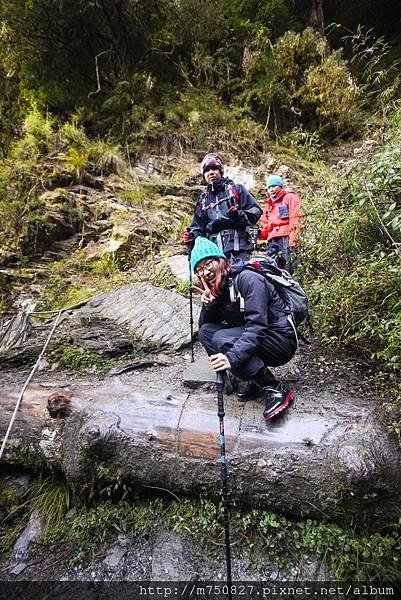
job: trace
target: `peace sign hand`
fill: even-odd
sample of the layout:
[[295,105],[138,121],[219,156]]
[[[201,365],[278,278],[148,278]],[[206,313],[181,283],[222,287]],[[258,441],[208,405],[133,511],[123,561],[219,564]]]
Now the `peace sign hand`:
[[194,285],[191,288],[201,294],[201,302],[206,306],[210,305],[215,299],[209,288],[205,289],[204,290]]

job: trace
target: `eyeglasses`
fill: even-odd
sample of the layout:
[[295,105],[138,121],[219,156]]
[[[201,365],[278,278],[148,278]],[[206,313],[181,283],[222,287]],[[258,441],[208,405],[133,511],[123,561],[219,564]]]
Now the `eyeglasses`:
[[198,277],[202,277],[204,274],[206,269],[208,271],[214,270],[213,269],[216,260],[215,258],[211,258],[204,263],[203,266],[198,267],[195,269],[195,273]]

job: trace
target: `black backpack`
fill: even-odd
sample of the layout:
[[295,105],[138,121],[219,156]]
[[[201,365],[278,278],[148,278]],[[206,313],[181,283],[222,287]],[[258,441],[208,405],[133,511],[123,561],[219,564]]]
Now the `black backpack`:
[[[314,333],[309,314],[309,303],[305,292],[299,283],[293,279],[287,272],[280,269],[273,258],[263,255],[255,255],[248,262],[243,265],[243,269],[248,269],[261,274],[274,285],[275,289],[286,305],[288,314],[299,338],[306,344],[311,344],[314,340]],[[235,300],[239,298],[241,310],[244,310],[242,299],[235,285],[235,279],[233,279],[234,286],[232,286],[230,293]],[[309,339],[305,338],[297,328],[303,325],[307,325],[309,329]]]

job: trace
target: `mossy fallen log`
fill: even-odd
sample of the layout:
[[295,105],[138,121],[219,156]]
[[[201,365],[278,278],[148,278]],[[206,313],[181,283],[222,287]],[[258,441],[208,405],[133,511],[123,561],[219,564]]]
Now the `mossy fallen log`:
[[[51,382],[47,380],[30,386],[26,393],[3,457],[5,462],[26,466],[61,470],[70,482],[81,487],[96,478],[100,466],[112,469],[124,480],[138,486],[163,488],[179,495],[220,498],[219,433],[215,394],[210,391],[173,392],[167,389],[142,389],[116,378],[103,382],[95,381]],[[278,421],[266,424],[261,417],[261,407],[255,403],[240,404],[232,397],[227,397],[225,425],[231,496],[238,502],[292,515],[335,520],[351,519],[381,527],[393,523],[400,513],[401,458],[397,444],[388,435],[384,410],[362,401],[356,406],[338,400],[334,411],[293,407]],[[3,437],[20,390],[4,383],[0,388],[0,432]],[[49,397],[53,415],[57,415],[58,402],[60,418],[51,418],[48,408]]]

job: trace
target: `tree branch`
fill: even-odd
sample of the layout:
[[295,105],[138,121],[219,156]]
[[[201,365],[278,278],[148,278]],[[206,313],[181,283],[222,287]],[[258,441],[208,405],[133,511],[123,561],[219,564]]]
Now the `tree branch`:
[[101,91],[101,87],[100,80],[98,62],[98,58],[102,55],[112,52],[113,50],[111,47],[109,50],[103,51],[96,55],[95,58],[96,80],[97,78],[97,90],[95,91],[90,92],[87,97],[89,98],[91,95],[95,95]]

